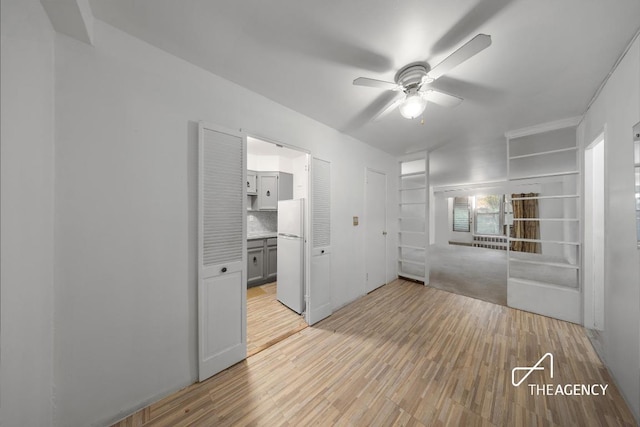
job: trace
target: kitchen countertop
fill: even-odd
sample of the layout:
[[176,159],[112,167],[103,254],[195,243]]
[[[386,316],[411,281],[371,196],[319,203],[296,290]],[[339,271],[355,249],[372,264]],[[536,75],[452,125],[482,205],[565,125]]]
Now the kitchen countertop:
[[273,232],[272,233],[268,233],[252,234],[247,235],[247,240],[267,239],[268,238],[275,238],[277,237],[277,233]]

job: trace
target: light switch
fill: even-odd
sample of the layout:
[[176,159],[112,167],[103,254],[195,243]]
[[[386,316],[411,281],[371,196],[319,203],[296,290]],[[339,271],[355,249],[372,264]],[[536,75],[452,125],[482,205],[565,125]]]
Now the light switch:
[[359,217],[357,216],[353,216],[353,225],[355,226],[359,225]]

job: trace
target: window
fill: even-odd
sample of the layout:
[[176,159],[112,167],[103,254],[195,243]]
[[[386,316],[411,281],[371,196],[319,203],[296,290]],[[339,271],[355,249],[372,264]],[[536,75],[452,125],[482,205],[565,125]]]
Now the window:
[[504,235],[504,214],[503,209],[504,199],[504,195],[488,195],[484,196],[453,197],[453,232],[464,232],[468,233],[472,231],[471,223],[475,222],[473,229],[474,235]]
[[481,235],[502,235],[501,207],[503,197],[499,195],[489,195],[485,196],[475,196],[475,233]]
[[471,217],[470,212],[470,197],[455,197],[453,203],[453,231],[460,232],[470,232],[470,222]]

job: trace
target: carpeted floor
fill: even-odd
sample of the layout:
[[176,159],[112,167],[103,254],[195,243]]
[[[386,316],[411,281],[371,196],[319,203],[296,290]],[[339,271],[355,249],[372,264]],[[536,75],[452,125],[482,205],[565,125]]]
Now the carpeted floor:
[[439,289],[506,306],[507,300],[507,256],[506,251],[455,245],[430,245],[430,281],[429,286]]

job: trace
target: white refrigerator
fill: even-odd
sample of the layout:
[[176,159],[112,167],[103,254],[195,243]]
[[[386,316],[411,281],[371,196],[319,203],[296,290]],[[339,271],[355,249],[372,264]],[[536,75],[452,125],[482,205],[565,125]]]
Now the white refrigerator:
[[278,201],[277,242],[277,299],[282,303],[297,313],[301,313],[305,310],[304,290],[304,199]]

